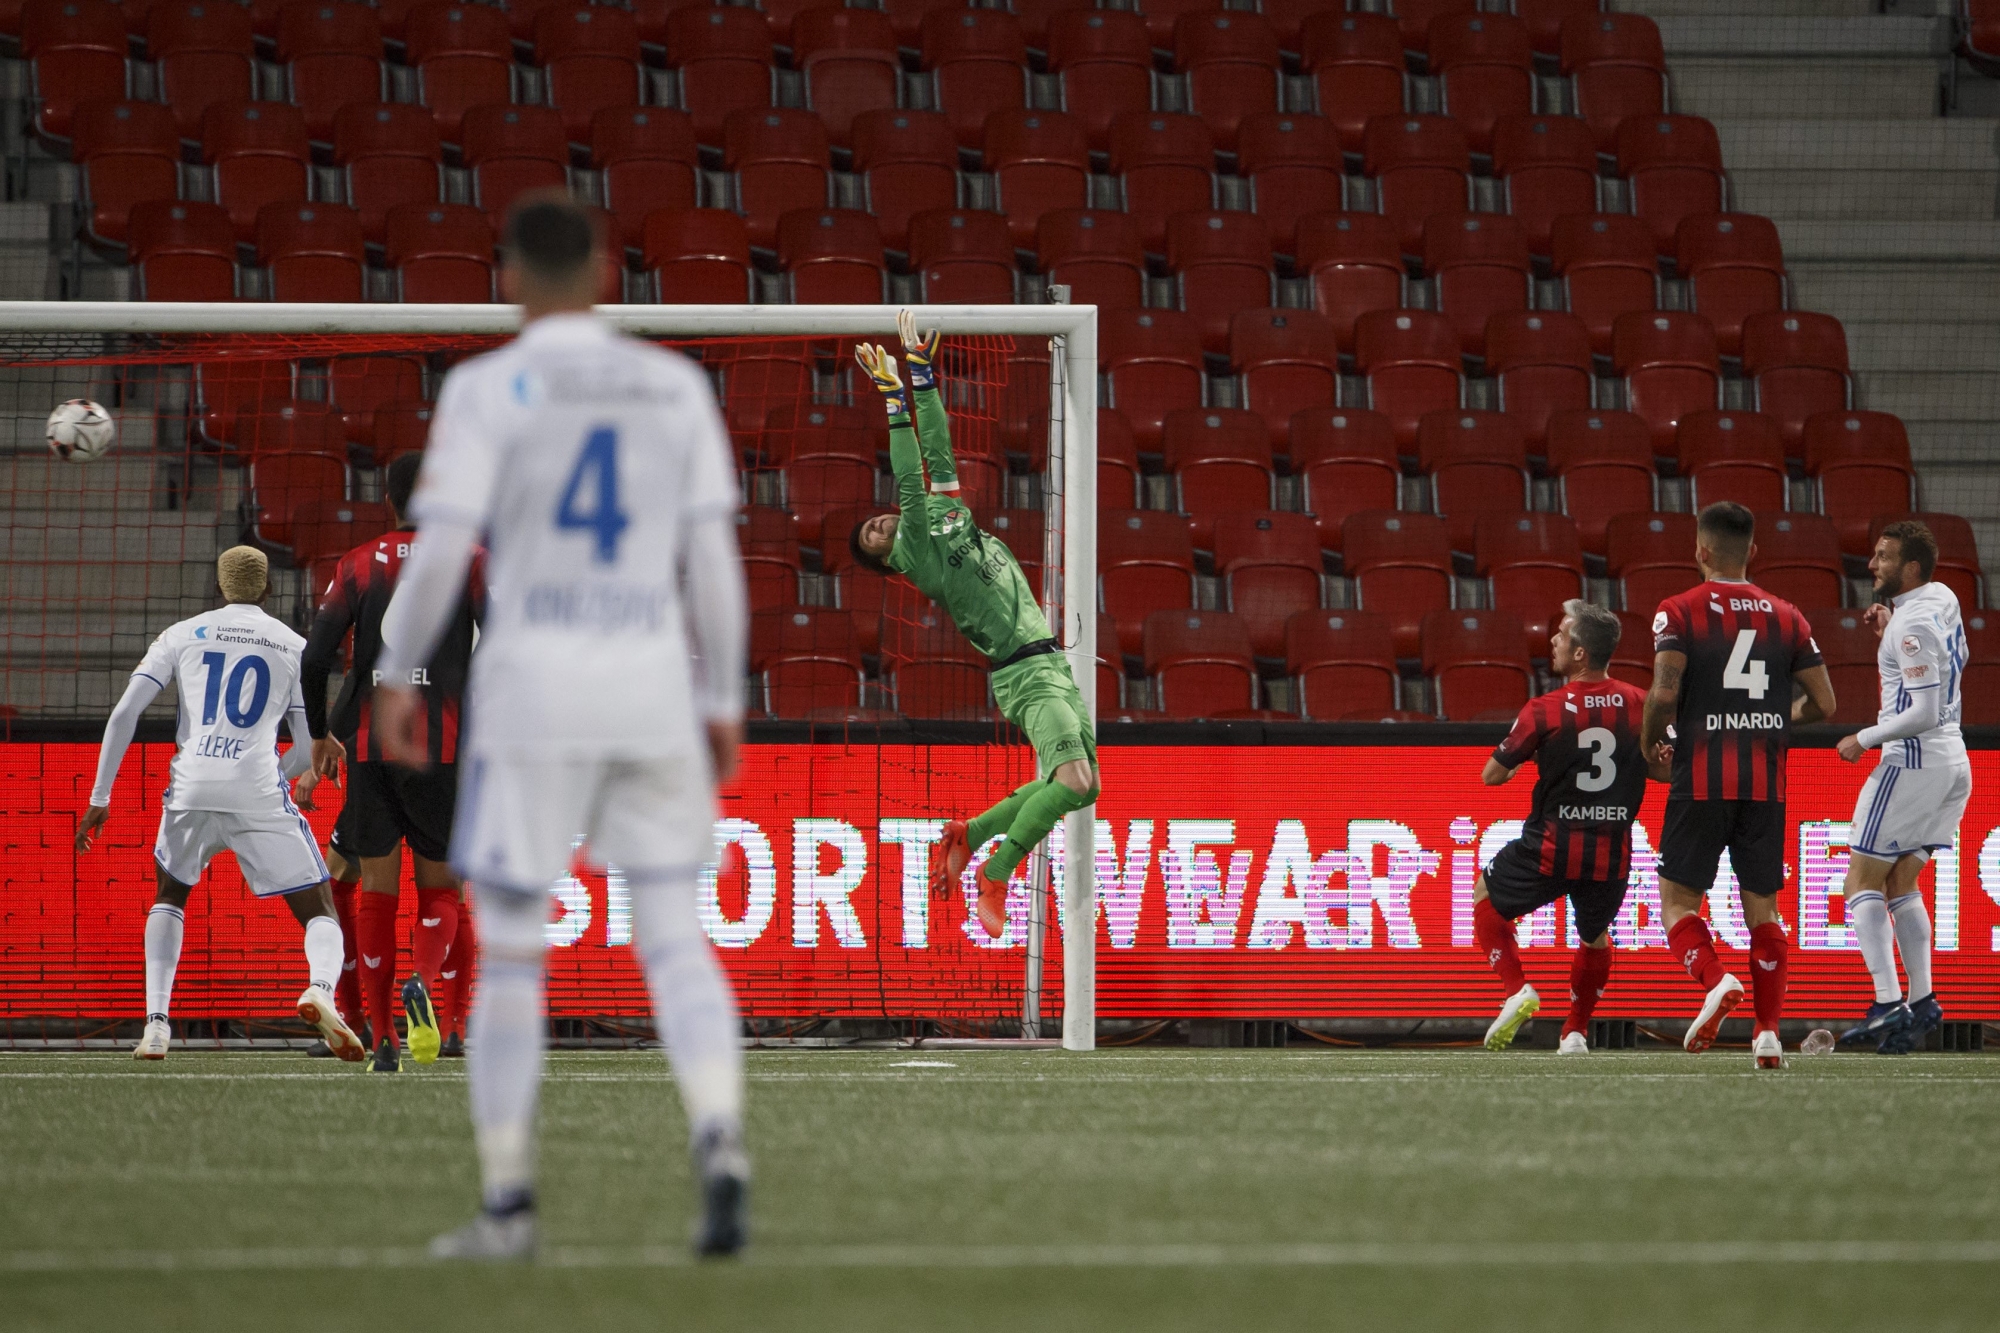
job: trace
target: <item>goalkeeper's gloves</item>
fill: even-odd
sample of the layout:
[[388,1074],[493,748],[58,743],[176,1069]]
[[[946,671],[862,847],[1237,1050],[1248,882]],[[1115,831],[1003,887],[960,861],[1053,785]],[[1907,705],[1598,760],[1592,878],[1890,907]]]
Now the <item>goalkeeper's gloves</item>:
[[907,393],[897,371],[895,358],[883,347],[862,342],[855,346],[855,357],[857,362],[884,395],[891,425],[904,424],[909,421],[910,409]]
[[938,330],[926,330],[920,334],[916,329],[913,312],[905,308],[898,313],[897,325],[906,355],[912,389],[935,389],[935,364],[938,358],[941,336]]

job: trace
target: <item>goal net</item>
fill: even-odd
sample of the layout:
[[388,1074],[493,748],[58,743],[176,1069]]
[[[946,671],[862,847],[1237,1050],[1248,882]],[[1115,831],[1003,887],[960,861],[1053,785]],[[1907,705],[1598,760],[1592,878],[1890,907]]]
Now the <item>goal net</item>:
[[[9,560],[0,645],[0,722],[13,745],[0,810],[38,823],[38,852],[9,866],[8,906],[0,909],[0,987],[7,1013],[116,1017],[136,983],[152,827],[171,749],[173,694],[161,695],[122,774],[109,850],[83,857],[62,852],[87,798],[101,723],[154,635],[215,603],[214,555],[244,541],[271,555],[270,613],[304,632],[342,554],[392,529],[382,482],[392,459],[424,448],[437,389],[453,364],[506,342],[517,317],[505,307],[51,304],[0,305],[0,421],[4,421]],[[882,401],[851,361],[857,340],[895,342],[893,307],[606,307],[623,329],[694,358],[710,376],[736,447],[744,503],[739,530],[753,604],[750,759],[717,824],[721,863],[705,890],[704,915],[753,1021],[796,1024],[834,1016],[928,1020],[950,1031],[1036,1034],[1061,1014],[1066,1043],[1088,1047],[1093,1029],[1090,931],[1063,945],[1067,921],[1094,922],[1090,812],[1075,814],[1050,842],[1062,865],[1037,856],[1018,872],[1006,934],[991,942],[971,916],[969,889],[935,902],[923,881],[944,820],[973,814],[1036,773],[1031,749],[994,710],[985,665],[938,609],[906,582],[857,566],[847,541],[854,524],[895,504]],[[1087,700],[1095,693],[1095,309],[1055,306],[919,308],[918,324],[944,330],[941,384],[965,500],[982,527],[1009,547],[1037,590]],[[248,898],[224,856],[190,917],[176,1009],[224,1020],[254,1017],[296,969],[289,926]],[[630,927],[620,879],[582,867],[554,895],[551,1013],[610,1021],[647,1012],[643,983],[624,955]],[[117,424],[115,443],[89,462],[58,458],[43,437],[50,410],[79,397],[102,404]],[[324,838],[341,799],[324,788],[313,823]]]

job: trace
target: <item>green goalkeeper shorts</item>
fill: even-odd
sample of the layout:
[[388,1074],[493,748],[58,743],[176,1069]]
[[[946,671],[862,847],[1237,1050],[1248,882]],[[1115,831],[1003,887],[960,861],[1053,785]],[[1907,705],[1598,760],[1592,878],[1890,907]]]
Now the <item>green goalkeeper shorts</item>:
[[1061,765],[1081,758],[1095,763],[1096,751],[1093,725],[1063,653],[1044,653],[992,672],[991,681],[994,697],[1003,716],[1025,732],[1045,774],[1051,774]]

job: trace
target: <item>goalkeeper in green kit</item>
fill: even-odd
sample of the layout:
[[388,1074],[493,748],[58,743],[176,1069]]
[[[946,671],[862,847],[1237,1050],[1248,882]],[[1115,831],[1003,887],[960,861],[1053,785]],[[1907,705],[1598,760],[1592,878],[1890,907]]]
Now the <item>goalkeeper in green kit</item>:
[[998,834],[1005,838],[980,870],[977,912],[982,926],[995,939],[1005,931],[1007,879],[1064,815],[1090,805],[1100,793],[1093,725],[1063,653],[1022,570],[1005,544],[980,530],[960,497],[950,443],[948,415],[936,388],[935,368],[940,338],[936,330],[917,333],[912,312],[903,310],[897,320],[910,377],[907,391],[898,375],[895,359],[881,346],[857,345],[856,359],[887,398],[891,463],[897,484],[899,513],[868,518],[853,529],[849,544],[858,561],[881,572],[901,574],[945,610],[968,641],[991,661],[992,692],[1002,714],[1024,731],[1035,750],[1042,774],[972,820],[951,820],[943,830],[943,867],[933,875],[933,889],[945,891],[960,879],[974,849]]

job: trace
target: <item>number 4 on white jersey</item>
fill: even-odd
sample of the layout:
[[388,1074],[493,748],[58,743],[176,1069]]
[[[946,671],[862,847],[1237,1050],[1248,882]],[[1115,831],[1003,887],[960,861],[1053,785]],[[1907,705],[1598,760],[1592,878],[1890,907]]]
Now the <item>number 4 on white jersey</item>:
[[1752,700],[1765,699],[1769,684],[1769,675],[1765,664],[1761,660],[1751,661],[1749,655],[1756,636],[1755,630],[1746,628],[1739,631],[1730,656],[1724,668],[1723,681],[1725,688],[1745,690]]

